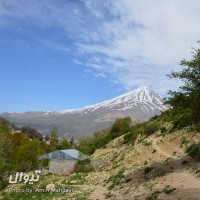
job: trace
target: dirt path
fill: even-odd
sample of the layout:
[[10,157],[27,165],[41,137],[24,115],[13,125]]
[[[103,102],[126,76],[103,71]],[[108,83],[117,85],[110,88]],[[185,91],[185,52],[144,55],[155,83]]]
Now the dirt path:
[[153,137],[152,139],[153,143],[152,141],[152,147],[156,150],[158,154],[162,155],[168,158],[172,158],[175,159],[178,157],[173,155],[172,155],[165,151],[160,148],[157,144],[160,140],[160,138]]
[[98,200],[96,199],[100,200],[104,200],[105,198],[104,194],[106,193],[107,189],[105,187],[101,186],[95,186],[94,189],[94,191],[89,198],[91,200]]
[[[157,150],[157,153],[171,159],[179,159],[180,161],[175,165],[174,166],[174,172],[171,173],[164,177],[159,180],[160,184],[162,182],[166,185],[170,185],[171,187],[176,188],[175,192],[171,195],[169,196],[163,195],[163,197],[162,198],[162,194],[159,199],[166,200],[178,200],[176,199],[185,200],[200,200],[200,178],[196,176],[195,175],[192,171],[192,166],[188,165],[187,167],[181,163],[183,160],[179,157],[175,155],[172,155],[162,149],[157,143],[161,140],[160,139],[156,137],[152,139],[152,145],[155,150]],[[177,149],[181,152],[183,152],[183,150],[181,149]],[[200,167],[200,163],[197,163],[197,166]],[[192,158],[187,157],[190,159]]]

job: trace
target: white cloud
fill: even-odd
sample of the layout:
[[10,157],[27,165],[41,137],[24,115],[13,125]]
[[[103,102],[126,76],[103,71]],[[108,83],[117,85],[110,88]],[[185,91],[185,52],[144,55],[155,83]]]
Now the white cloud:
[[[171,71],[179,69],[177,66],[182,58],[188,58],[190,55],[191,47],[195,47],[200,35],[200,26],[198,25],[200,21],[200,13],[198,9],[200,6],[200,2],[194,0],[190,1],[186,0],[174,0],[164,1],[152,0],[148,1],[124,0],[111,1],[110,12],[113,17],[111,20],[103,20],[95,31],[99,41],[104,41],[104,44],[79,43],[78,46],[82,52],[92,54],[100,54],[102,57],[102,62],[97,64],[104,66],[105,67],[98,69],[115,78],[117,83],[118,83],[128,90],[140,85],[147,85],[160,92],[160,93],[164,93],[169,89],[177,88],[179,82],[171,80],[169,81],[165,75]],[[94,66],[95,61],[91,59]],[[95,1],[95,3],[99,3],[99,1]]]
[[[23,0],[19,1],[15,0],[0,0],[0,25],[3,24],[3,28],[10,25],[13,20],[17,22],[24,21],[34,22],[36,26],[47,27],[53,27],[57,28],[63,32],[62,37],[72,38],[73,42],[73,47],[71,47],[76,53],[74,60],[79,64],[83,63],[89,72],[93,71],[94,77],[105,78],[110,78],[111,81],[122,86],[124,89],[129,90],[138,86],[146,85],[163,94],[169,89],[177,88],[179,82],[170,80],[165,75],[172,70],[178,70],[178,65],[181,59],[190,57],[191,47],[195,47],[200,35],[200,14],[199,10],[200,6],[200,2],[196,0],[169,0],[167,1],[153,0],[144,1],[140,0],[113,0],[109,1],[93,0],[83,0],[78,3],[74,1],[67,1],[67,3],[61,0],[56,1]],[[55,44],[51,41],[45,41],[50,47],[54,46],[58,49],[65,49],[62,47],[67,47],[67,52],[71,48],[66,44]]]

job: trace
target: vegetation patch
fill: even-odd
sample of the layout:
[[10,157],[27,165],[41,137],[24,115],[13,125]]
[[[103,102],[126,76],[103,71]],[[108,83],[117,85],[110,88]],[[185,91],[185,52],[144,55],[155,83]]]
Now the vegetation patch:
[[165,127],[161,127],[160,130],[162,134],[166,133],[167,132],[167,128]]
[[200,168],[196,170],[195,173],[196,174],[200,174]]
[[152,153],[156,153],[157,151],[155,148],[152,152]]
[[185,160],[183,160],[182,163],[184,165],[189,163],[189,161]]
[[151,146],[152,145],[152,141],[149,141],[145,140],[141,143],[145,146]]
[[72,175],[68,178],[70,179],[68,179],[64,182],[69,185],[81,185],[85,183],[86,182],[86,178],[88,174],[82,173],[77,173]]
[[198,144],[193,144],[188,147],[186,151],[188,154],[189,155],[193,158],[197,158],[200,159],[200,143],[196,143]]
[[160,194],[163,193],[167,194],[167,195],[171,193],[177,189],[175,188],[171,188],[169,185],[167,186],[161,191],[157,191],[153,192],[150,196],[145,199],[148,200],[157,200]]
[[127,183],[132,181],[132,178],[130,177],[126,177],[125,180],[126,184]]
[[144,129],[144,134],[148,136],[154,133],[159,130],[160,126],[160,124],[156,121],[149,121],[149,122],[145,124]]
[[117,175],[113,176],[112,176],[108,179],[107,184],[108,182],[112,182],[112,183],[109,187],[108,189],[111,190],[114,188],[115,188],[115,186],[119,185],[121,181],[124,176],[123,172],[124,174],[124,170],[123,169],[119,171]]
[[187,145],[189,142],[186,137],[183,137],[182,140],[181,144],[183,145],[183,144]]
[[111,198],[113,195],[112,196],[111,192],[109,192],[105,194],[105,199]]
[[152,171],[155,167],[151,166],[153,167],[149,166],[151,167],[146,167],[144,170],[144,174],[146,174]]
[[136,139],[137,139],[138,135],[138,132],[136,131],[131,131],[133,132],[128,132],[130,133],[125,134],[124,138],[124,142],[123,143],[125,144],[129,143],[133,145],[134,144]]
[[87,173],[95,171],[95,167],[91,164],[89,163],[85,163],[82,161],[80,161],[76,163],[74,167],[74,172],[77,173]]
[[159,191],[155,191],[155,192],[150,195],[150,196],[145,199],[146,200],[157,200],[159,195],[159,194],[163,193]]
[[176,188],[170,188],[169,184],[168,186],[167,186],[161,191],[164,192],[165,194],[169,194],[176,190]]
[[147,165],[148,164],[148,160],[145,160],[144,163],[144,165]]

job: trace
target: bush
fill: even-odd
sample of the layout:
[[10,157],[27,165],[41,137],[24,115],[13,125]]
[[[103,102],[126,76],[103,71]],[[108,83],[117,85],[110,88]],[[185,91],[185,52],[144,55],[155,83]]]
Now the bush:
[[121,147],[123,144],[123,139],[121,138],[117,138],[115,142],[115,147]]
[[8,184],[8,181],[6,175],[6,171],[8,167],[4,159],[0,156],[0,190],[5,188]]
[[89,145],[87,146],[81,146],[79,149],[79,151],[87,155],[89,155],[93,154],[96,149],[95,145]]
[[74,167],[74,172],[77,173],[86,173],[95,171],[95,167],[91,164],[86,162],[87,163],[85,163],[81,161],[80,163],[80,161],[76,163]]
[[149,166],[151,167],[146,167],[144,170],[144,174],[146,174],[152,171],[155,167],[153,167]]
[[146,135],[150,135],[154,133],[159,130],[160,126],[160,124],[158,122],[154,121],[153,122],[149,122],[145,125],[144,126],[144,134]]
[[167,130],[167,128],[165,127],[161,127],[160,130],[162,134],[166,132]]
[[170,188],[169,184],[168,186],[167,186],[162,190],[165,194],[169,194],[176,190],[176,188]]
[[151,146],[152,145],[152,141],[147,141],[145,140],[141,143],[145,146]]
[[38,161],[38,156],[40,155],[42,151],[40,142],[38,140],[34,139],[35,140],[30,141],[26,144],[18,147],[12,152],[11,157],[12,162],[16,167],[17,170],[24,172],[24,171],[28,171],[37,167],[38,167],[39,162]]
[[189,161],[185,160],[183,160],[182,163],[183,165],[188,164]]
[[189,126],[193,124],[193,114],[191,110],[192,109],[186,109],[175,113],[173,119],[173,128],[175,129],[179,129],[183,128],[187,126]]
[[155,192],[151,194],[152,195],[148,197],[144,200],[157,200],[159,195],[161,192],[159,191],[155,191]]
[[157,151],[155,148],[152,152],[152,153],[156,153]]
[[116,186],[120,184],[121,180],[124,176],[123,172],[124,174],[124,170],[123,169],[119,171],[117,175],[113,176],[110,177],[107,182],[108,182],[112,181],[112,183],[109,187],[108,189],[111,190]]
[[49,159],[45,158],[43,158],[43,160],[42,158],[40,162],[42,166],[42,167],[47,168],[49,164]]
[[126,134],[125,133],[124,139],[124,143],[123,141],[124,144],[129,143],[134,144],[134,143],[138,136],[138,132],[134,131],[135,132],[130,132]]
[[200,159],[200,143],[196,144],[193,144],[189,147],[188,147],[186,151],[188,154],[189,155],[193,158],[197,158]]

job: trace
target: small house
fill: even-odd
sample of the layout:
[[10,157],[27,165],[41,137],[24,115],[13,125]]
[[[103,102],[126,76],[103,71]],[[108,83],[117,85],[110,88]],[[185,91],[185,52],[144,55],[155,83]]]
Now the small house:
[[77,162],[90,159],[90,157],[86,155],[75,149],[67,149],[63,150],[58,150],[45,154],[40,155],[39,158],[40,159],[49,159],[49,167],[48,172],[50,173],[65,174],[73,172],[74,167]]

